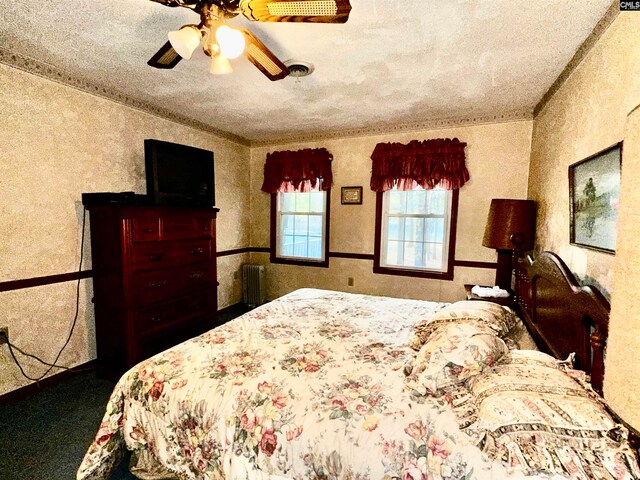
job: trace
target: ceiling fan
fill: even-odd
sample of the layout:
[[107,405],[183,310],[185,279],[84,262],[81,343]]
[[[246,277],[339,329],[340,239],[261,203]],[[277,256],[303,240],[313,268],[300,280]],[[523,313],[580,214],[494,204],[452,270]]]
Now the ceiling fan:
[[243,54],[266,76],[273,81],[285,78],[290,72],[288,67],[279,59],[252,33],[247,29],[230,27],[226,22],[242,13],[248,20],[264,22],[344,23],[348,20],[351,8],[349,0],[150,0],[171,7],[184,7],[192,10],[200,15],[200,24],[185,25],[178,30],[168,33],[169,40],[147,63],[154,68],[169,69],[174,68],[183,58],[190,59],[193,52],[200,44],[204,38],[203,50],[211,59],[211,73],[218,74],[231,73],[230,59],[236,58]]

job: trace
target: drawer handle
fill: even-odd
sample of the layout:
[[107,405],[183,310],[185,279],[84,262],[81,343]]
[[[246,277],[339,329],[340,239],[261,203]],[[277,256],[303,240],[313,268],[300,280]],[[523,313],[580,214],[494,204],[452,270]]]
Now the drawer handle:
[[195,271],[190,274],[190,278],[193,279],[200,279],[204,277],[204,272],[200,271]]
[[155,230],[151,228],[145,228],[144,231],[144,233],[151,234],[149,233],[154,233]]
[[151,323],[157,324],[162,322],[164,320],[163,316],[155,316],[150,318]]
[[153,281],[149,283],[149,287],[154,289],[161,288],[165,287],[167,282],[165,281],[167,280],[163,280],[161,281],[153,282]]
[[209,225],[202,225],[201,228],[202,231],[206,231],[209,230]]
[[198,256],[204,254],[204,249],[200,247],[198,248],[194,248],[196,249],[191,250],[191,255],[194,256]]
[[152,261],[162,261],[164,256],[163,254],[152,254],[150,255],[149,256],[149,260]]
[[202,309],[202,305],[198,303],[194,303],[189,306],[190,310],[195,311],[201,310]]

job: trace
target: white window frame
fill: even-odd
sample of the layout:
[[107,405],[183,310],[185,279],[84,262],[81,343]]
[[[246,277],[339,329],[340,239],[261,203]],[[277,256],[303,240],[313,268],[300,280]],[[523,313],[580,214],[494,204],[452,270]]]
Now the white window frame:
[[[275,213],[276,217],[276,236],[275,254],[277,259],[288,260],[294,262],[302,262],[325,263],[327,260],[327,252],[326,245],[328,241],[327,234],[328,191],[320,191],[323,195],[323,212],[303,212],[283,211],[282,206],[284,199],[283,192],[276,192],[276,209]],[[282,217],[285,215],[303,215],[309,217],[313,216],[322,217],[322,233],[321,238],[322,242],[321,249],[321,258],[305,256],[287,256],[282,253],[282,246],[284,238],[284,234],[282,230]],[[289,192],[292,193],[304,193],[302,192]]]
[[[453,200],[453,191],[449,190],[444,190],[446,197],[445,214],[389,214],[390,199],[390,191],[385,191],[382,195],[381,235],[380,242],[380,267],[387,269],[406,271],[442,273],[447,273],[449,269],[449,250],[451,247],[450,242]],[[400,218],[443,218],[444,222],[442,262],[439,268],[407,266],[387,263],[387,257],[388,231],[389,217]],[[402,241],[404,241],[404,228],[402,231]]]

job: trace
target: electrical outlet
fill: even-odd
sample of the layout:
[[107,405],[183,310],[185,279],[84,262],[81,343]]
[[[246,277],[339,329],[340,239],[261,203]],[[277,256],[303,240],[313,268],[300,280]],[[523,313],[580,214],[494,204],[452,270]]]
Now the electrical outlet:
[[348,286],[354,286],[354,278],[352,277],[348,277]]
[[0,345],[2,345],[8,343],[9,335],[8,327],[0,327]]

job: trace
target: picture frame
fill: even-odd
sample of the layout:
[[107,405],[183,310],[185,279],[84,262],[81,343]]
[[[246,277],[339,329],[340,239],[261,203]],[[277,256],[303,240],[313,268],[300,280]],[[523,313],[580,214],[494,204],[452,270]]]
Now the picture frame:
[[341,204],[346,205],[362,205],[362,200],[363,186],[346,186],[341,188]]
[[622,141],[614,145],[569,166],[570,222],[570,244],[610,254],[615,254],[622,159]]

